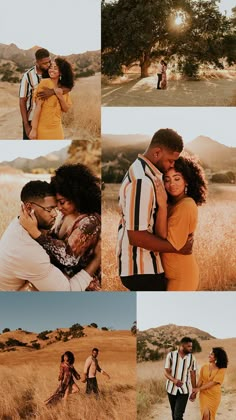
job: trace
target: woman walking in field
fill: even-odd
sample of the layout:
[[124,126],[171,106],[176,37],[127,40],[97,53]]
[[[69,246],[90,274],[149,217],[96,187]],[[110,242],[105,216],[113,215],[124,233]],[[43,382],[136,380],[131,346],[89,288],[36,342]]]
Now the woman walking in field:
[[[175,161],[174,168],[169,169],[164,175],[164,189],[161,181],[156,180],[156,198],[159,206],[158,210],[159,214],[156,225],[156,235],[168,240],[178,252],[183,247],[189,236],[193,234],[197,225],[198,212],[197,207],[206,202],[206,195],[207,187],[202,168],[192,157],[181,157]],[[162,253],[161,258],[166,278],[168,279],[167,286],[167,291],[194,291],[198,289],[199,281],[199,270],[194,254],[185,255],[176,253]]]
[[[33,115],[32,124],[32,128],[29,134],[29,139],[48,140],[57,140],[64,139],[64,135],[62,125],[62,112],[67,112],[72,104],[69,94],[69,92],[72,88],[74,84],[74,78],[72,68],[69,62],[62,58],[58,57],[51,64],[48,71],[50,78],[42,79],[39,84],[34,93],[34,99],[36,102],[36,107]],[[36,96],[45,88],[53,90],[54,94],[44,101]]]
[[217,411],[221,400],[221,386],[223,382],[226,371],[228,364],[228,358],[226,353],[224,349],[220,347],[214,347],[209,355],[209,363],[202,366],[198,383],[196,388],[194,388],[190,399],[195,399],[195,397],[199,392],[199,397],[201,416],[201,420],[215,420]]
[[74,367],[74,363],[75,359],[73,353],[67,350],[61,357],[60,371],[58,379],[60,383],[54,394],[49,398],[45,402],[46,405],[53,404],[57,402],[62,399],[65,401],[70,393],[75,393],[79,392],[79,389],[74,380],[74,379],[79,380],[81,375],[77,372]]

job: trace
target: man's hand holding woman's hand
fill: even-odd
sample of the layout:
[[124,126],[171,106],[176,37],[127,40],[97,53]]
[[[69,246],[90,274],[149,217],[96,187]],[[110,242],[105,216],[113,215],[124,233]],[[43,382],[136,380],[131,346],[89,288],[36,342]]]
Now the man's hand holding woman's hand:
[[41,234],[40,230],[38,228],[38,223],[36,217],[34,213],[34,210],[32,210],[31,209],[30,214],[23,203],[21,205],[21,209],[20,214],[19,221],[22,227],[28,232],[30,236],[34,239],[38,238]]

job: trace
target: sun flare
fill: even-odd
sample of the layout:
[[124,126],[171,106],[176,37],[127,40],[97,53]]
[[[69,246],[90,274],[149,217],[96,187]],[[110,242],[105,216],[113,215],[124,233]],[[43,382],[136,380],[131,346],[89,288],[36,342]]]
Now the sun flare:
[[182,13],[181,12],[177,12],[176,14],[175,21],[175,25],[178,26],[179,26],[184,23],[184,17]]

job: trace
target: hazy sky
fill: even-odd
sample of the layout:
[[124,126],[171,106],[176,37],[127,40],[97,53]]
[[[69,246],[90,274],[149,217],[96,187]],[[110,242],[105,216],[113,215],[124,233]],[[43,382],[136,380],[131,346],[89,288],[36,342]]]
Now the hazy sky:
[[104,326],[116,329],[130,329],[136,319],[136,298],[135,293],[118,292],[114,293],[110,292],[94,293],[72,292],[52,292],[46,293],[9,292],[5,293],[0,293],[0,332],[5,328],[9,328],[12,330],[19,328],[34,332],[39,332],[47,329],[66,328],[76,323],[83,325],[87,325],[93,322],[97,323],[99,328]]
[[234,0],[221,0],[219,6],[220,11],[223,12],[226,10],[227,11],[227,15],[231,15],[231,9],[236,6],[236,1]]
[[182,326],[189,326],[198,328],[205,331],[218,338],[227,338],[236,337],[235,321],[236,317],[235,292],[202,292],[192,293],[188,292],[182,293],[178,292],[164,293],[154,293],[146,292],[144,293],[137,293],[137,325],[140,330],[145,330],[150,328],[168,324],[174,324]]
[[67,1],[61,0],[53,1],[41,0],[37,4],[29,0],[1,1],[0,28],[0,43],[7,44],[13,43],[22,49],[28,49],[36,45],[46,48],[56,54],[65,55],[100,49],[100,34],[101,30],[100,11],[101,5],[100,0],[71,0]]
[[183,138],[185,144],[200,135],[208,136],[215,140],[228,146],[232,146],[236,147],[235,126],[235,108],[227,107],[165,107],[163,108],[157,107],[115,108],[104,107],[102,110],[102,134],[145,134],[152,136],[154,132],[161,128],[171,128],[176,130]]
[[13,160],[18,157],[22,157],[33,158],[43,155],[47,154],[54,151],[59,150],[69,145],[72,142],[68,140],[62,141],[64,140],[54,141],[31,141],[7,140],[2,143],[0,158],[0,162],[5,161],[9,161]]

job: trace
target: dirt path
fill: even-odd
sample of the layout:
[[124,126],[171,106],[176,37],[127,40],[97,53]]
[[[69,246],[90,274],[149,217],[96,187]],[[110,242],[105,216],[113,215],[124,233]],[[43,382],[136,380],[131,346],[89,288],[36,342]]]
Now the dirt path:
[[[228,393],[222,396],[221,403],[216,416],[216,420],[235,420],[236,414],[235,395]],[[146,420],[171,420],[171,414],[169,404],[167,398],[163,403],[153,406],[153,408],[149,415],[146,416]],[[197,399],[195,403],[188,402],[184,417],[184,420],[200,420],[200,416],[199,403]]]
[[[218,412],[216,416],[216,420],[235,420],[236,416],[236,410],[235,395],[227,393],[227,394],[223,395]],[[167,399],[161,403],[154,406],[150,413],[146,416],[146,420],[171,420],[171,415],[169,403]],[[200,416],[199,403],[197,399],[195,403],[188,402],[184,417],[184,420],[200,420]]]
[[143,79],[138,79],[122,84],[111,85],[102,87],[102,105],[105,106],[228,106],[232,105],[232,101],[236,94],[236,80],[230,79],[195,81],[169,81],[167,90],[156,90],[157,78],[153,76]]

